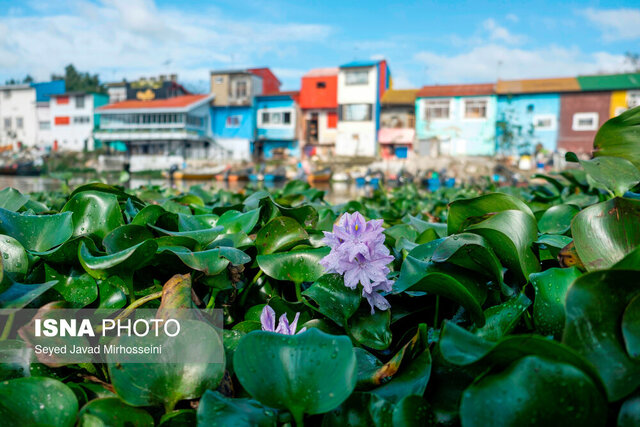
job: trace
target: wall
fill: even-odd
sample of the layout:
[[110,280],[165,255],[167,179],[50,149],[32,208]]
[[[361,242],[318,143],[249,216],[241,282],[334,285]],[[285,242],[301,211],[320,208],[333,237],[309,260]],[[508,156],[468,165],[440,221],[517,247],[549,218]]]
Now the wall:
[[[496,136],[495,131],[495,123],[498,106],[498,102],[495,95],[486,95],[488,96],[428,98],[417,98],[416,103],[416,135],[418,140],[425,141],[437,139],[439,143],[439,153],[446,155],[495,155]],[[450,114],[448,119],[438,119],[427,121],[425,117],[425,104],[432,99],[449,99]],[[486,99],[487,103],[486,118],[465,118],[465,100]],[[425,154],[423,149],[420,154]]]
[[[212,121],[212,132],[214,140],[227,150],[231,151],[234,160],[250,160],[251,156],[251,143],[255,137],[255,109],[251,106],[239,106],[233,107],[230,106],[226,107],[211,107]],[[239,127],[231,127],[227,126],[227,118],[230,116],[239,116],[240,122]]]
[[[22,87],[0,89],[0,146],[14,145],[15,148],[18,142],[27,146],[32,146],[36,144],[37,140],[37,131],[38,127],[36,109],[36,90],[30,86]],[[11,119],[11,125],[9,129],[5,129],[5,119]],[[18,118],[22,119],[22,125],[19,129],[17,126]]]
[[618,91],[612,91],[611,94],[610,104],[609,117],[615,117],[628,108],[627,103],[627,90],[620,90]]
[[[557,147],[558,129],[559,125],[558,121],[560,109],[560,94],[524,94],[520,95],[498,95],[497,121],[506,120],[513,126],[519,126],[521,130],[514,143],[518,144],[527,141],[531,142],[530,149],[526,151],[534,152],[533,151],[539,142],[549,151],[556,151]],[[534,120],[538,116],[544,116],[552,118],[556,125],[547,129],[533,128],[533,135],[529,136],[528,131],[532,128]],[[496,147],[499,149],[498,141],[502,133],[498,128],[496,139]],[[516,147],[514,151],[519,151]]]
[[[297,139],[297,133],[298,115],[296,109],[295,102],[289,98],[277,98],[273,99],[267,98],[257,98],[255,104],[256,109],[257,131],[257,139],[280,140],[293,140]],[[267,125],[261,124],[261,118],[262,112],[270,111],[289,112],[291,116],[290,124],[272,125]]]
[[[92,135],[94,128],[94,96],[91,94],[81,94],[83,95],[72,95],[68,96],[68,104],[60,103],[61,96],[52,97],[50,101],[51,129],[51,133],[53,140],[58,142],[58,147],[60,150],[79,151],[83,151],[84,149],[93,150],[93,140]],[[84,97],[84,107],[78,107],[77,105],[77,96]],[[89,119],[81,123],[74,121],[80,118],[84,120]],[[68,120],[67,125],[62,122]]]
[[[338,75],[328,75],[330,76],[304,77],[301,80],[300,103],[301,108],[306,109],[322,109],[337,108],[337,93]],[[322,83],[326,86],[322,88],[317,87],[318,83]]]
[[[591,153],[593,148],[593,140],[600,126],[609,119],[610,112],[611,96],[611,92],[583,92],[579,93],[563,94],[560,99],[560,123],[558,139],[558,148],[567,151],[572,151],[578,153]],[[598,126],[593,130],[574,130],[573,125],[574,114],[579,113],[589,113],[593,112],[598,114]]]
[[380,118],[380,128],[414,128],[415,124],[415,106],[385,106],[383,105],[381,109]]

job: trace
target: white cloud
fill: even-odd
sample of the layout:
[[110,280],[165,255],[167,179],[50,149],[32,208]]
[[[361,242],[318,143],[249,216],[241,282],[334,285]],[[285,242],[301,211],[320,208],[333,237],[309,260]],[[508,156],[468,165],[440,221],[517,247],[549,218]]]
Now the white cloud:
[[66,64],[73,63],[78,69],[99,73],[104,81],[175,72],[183,79],[199,82],[208,80],[208,71],[212,69],[269,64],[270,57],[287,55],[294,58],[301,43],[322,43],[332,32],[332,27],[325,25],[292,22],[282,23],[267,23],[243,19],[231,19],[215,8],[203,8],[193,12],[182,9],[160,8],[151,0],[102,0],[99,4],[87,0],[77,0],[67,12],[54,11],[43,16],[1,16],[0,22],[0,77],[20,77],[28,73],[41,80],[48,78],[52,72],[60,73]]
[[599,9],[588,8],[580,13],[584,16],[601,30],[605,41],[631,40],[640,39],[640,9],[631,9],[625,8],[604,10]]
[[512,23],[517,23],[519,22],[519,18],[516,14],[510,13],[506,15],[507,22],[508,21]]
[[427,51],[422,51],[415,54],[413,59],[427,67],[426,73],[431,83],[443,84],[467,82],[473,82],[477,83],[494,81],[498,78],[505,79],[559,77],[606,72],[612,73],[629,70],[629,66],[625,62],[624,55],[617,55],[604,52],[584,53],[576,48],[568,48],[556,46],[534,49],[512,48],[497,44],[489,44],[475,47],[465,52],[451,55],[445,55]]
[[523,43],[526,39],[526,37],[519,35],[514,34],[504,27],[500,26],[494,19],[489,18],[483,22],[483,28],[487,33],[490,40],[493,41],[503,42],[507,44],[517,45]]

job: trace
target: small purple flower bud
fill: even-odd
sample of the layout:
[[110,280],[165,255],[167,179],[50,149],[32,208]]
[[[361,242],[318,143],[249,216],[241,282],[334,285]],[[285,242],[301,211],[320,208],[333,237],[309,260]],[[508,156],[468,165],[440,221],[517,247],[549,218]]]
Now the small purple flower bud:
[[[298,321],[300,313],[296,313],[295,317],[292,323],[290,325],[286,313],[281,315],[277,328],[275,325],[275,321],[276,315],[274,310],[268,305],[263,308],[260,318],[262,327],[262,330],[287,335],[295,335]],[[303,333],[306,329],[306,327],[301,329],[298,333]]]

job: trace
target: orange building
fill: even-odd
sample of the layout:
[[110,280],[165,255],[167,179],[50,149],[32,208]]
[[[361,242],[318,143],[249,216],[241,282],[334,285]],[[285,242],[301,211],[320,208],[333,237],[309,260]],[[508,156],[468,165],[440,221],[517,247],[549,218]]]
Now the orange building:
[[338,68],[321,68],[312,70],[302,77],[300,96],[300,107],[303,113],[303,132],[305,144],[305,155],[310,156],[330,157],[334,152],[338,119],[337,110],[337,90]]

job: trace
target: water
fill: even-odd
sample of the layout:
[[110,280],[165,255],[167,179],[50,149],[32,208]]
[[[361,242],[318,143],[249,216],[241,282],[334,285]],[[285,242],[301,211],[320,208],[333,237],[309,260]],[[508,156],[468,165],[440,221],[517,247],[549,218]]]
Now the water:
[[[53,191],[59,190],[63,184],[62,180],[46,177],[0,176],[0,190],[10,186],[23,193]],[[367,195],[373,190],[369,187],[359,187],[354,183],[317,183],[312,186],[326,192],[325,200],[333,204],[340,204]],[[183,181],[175,181],[174,186],[181,191],[188,191],[192,185],[201,185],[205,188],[218,189],[220,188],[235,192],[243,190],[250,183],[244,182],[224,182],[212,180],[199,181],[195,180],[187,180]],[[132,178],[131,183],[131,188],[136,188],[147,185],[155,185],[166,186],[170,185],[169,181],[164,179],[148,179]],[[70,181],[71,188],[87,182],[80,178],[75,178]],[[284,183],[266,184],[266,188],[276,188],[283,187]]]

